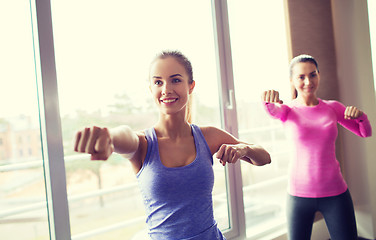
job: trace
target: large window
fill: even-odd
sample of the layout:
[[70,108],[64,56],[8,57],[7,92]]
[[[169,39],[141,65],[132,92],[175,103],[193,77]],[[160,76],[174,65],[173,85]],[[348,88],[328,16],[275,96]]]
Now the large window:
[[[261,106],[260,97],[262,91],[273,88],[280,91],[284,100],[290,97],[287,75],[287,49],[282,1],[261,1],[143,0],[135,1],[47,0],[33,1],[23,0],[0,3],[1,34],[0,61],[1,92],[0,139],[0,235],[6,239],[97,239],[144,239],[146,232],[144,207],[135,176],[127,159],[115,154],[107,161],[90,161],[88,155],[74,153],[73,148],[74,133],[86,126],[95,125],[113,127],[124,124],[131,126],[136,131],[153,126],[158,116],[148,88],[149,65],[154,55],[165,49],[182,51],[192,62],[196,83],[193,112],[194,123],[225,128],[243,140],[262,145],[272,153],[273,164],[259,168],[245,163],[224,167],[215,161],[215,185],[213,194],[215,218],[228,239],[258,239],[284,226],[283,210],[288,156],[286,139],[280,124],[266,116]],[[229,98],[229,104],[221,100]],[[228,121],[232,117],[238,121]]]
[[[373,72],[375,89],[376,87],[376,42],[376,1],[374,1],[368,0],[367,4],[368,4],[369,25],[370,31],[370,35],[372,54]],[[376,88],[375,91],[376,93]]]
[[237,107],[239,138],[262,145],[270,152],[272,159],[272,164],[262,167],[255,167],[243,162],[242,167],[243,193],[245,218],[246,222],[247,237],[251,239],[258,239],[266,234],[284,227],[285,221],[285,203],[288,164],[290,153],[287,138],[280,122],[272,119],[265,112],[261,103],[261,95],[263,91],[273,89],[279,91],[283,100],[288,103],[291,94],[288,73],[288,60],[286,28],[285,23],[283,1],[234,1],[228,1],[230,31],[234,74],[235,96]]
[[34,56],[33,35],[30,6],[29,1],[0,1],[0,32],[1,36],[0,43],[0,122],[0,231],[1,239],[49,239],[49,230],[42,154],[39,119]]
[[[142,130],[153,126],[158,119],[157,109],[151,97],[148,86],[148,73],[151,60],[157,53],[167,49],[178,49],[188,56],[192,63],[196,85],[194,99],[194,122],[200,125],[214,125],[220,127],[220,121],[214,41],[210,1],[176,1],[172,0],[154,1],[147,0],[137,1],[80,1],[72,0],[64,1],[52,0],[52,10],[56,61],[61,113],[71,228],[73,239],[120,239],[143,238],[146,230],[143,201],[139,191],[136,179],[129,162],[118,155],[114,155],[107,161],[89,161],[88,157],[73,152],[72,141],[74,132],[86,126],[98,125],[112,127],[124,124],[131,126],[135,130]],[[219,163],[214,165],[216,183],[214,193],[215,216],[221,230],[230,229],[225,170]]]

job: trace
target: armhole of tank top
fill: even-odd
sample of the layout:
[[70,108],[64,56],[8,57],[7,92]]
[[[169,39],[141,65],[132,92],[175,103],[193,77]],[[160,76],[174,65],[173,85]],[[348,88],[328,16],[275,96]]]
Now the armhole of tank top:
[[150,156],[152,149],[151,139],[152,137],[152,129],[147,129],[143,132],[145,132],[145,136],[147,141],[147,151],[144,162],[143,163],[141,168],[137,174],[136,175],[137,178],[141,175],[144,169],[149,163]]
[[[208,152],[211,160],[211,164],[213,165],[214,164],[213,159],[213,157],[211,153],[210,149],[206,140],[199,126],[192,124],[191,123],[193,131],[197,132],[196,133],[196,136],[193,137],[198,139],[194,141],[199,141],[198,137],[199,138],[201,138],[201,142],[202,140],[205,146],[206,151]],[[197,152],[198,150],[198,145],[197,147],[198,143],[197,145],[195,142],[196,146]]]

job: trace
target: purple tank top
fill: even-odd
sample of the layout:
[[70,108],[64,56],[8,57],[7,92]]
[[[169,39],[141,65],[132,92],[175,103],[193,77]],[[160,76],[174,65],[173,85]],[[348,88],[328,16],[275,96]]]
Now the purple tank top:
[[177,239],[194,240],[221,240],[225,239],[218,228],[215,220],[213,214],[212,191],[214,182],[214,175],[212,167],[213,159],[210,150],[204,137],[199,127],[192,124],[191,127],[196,149],[196,157],[194,161],[188,165],[181,167],[173,168],[169,168],[163,165],[160,159],[157,137],[154,128],[146,129],[145,133],[148,145],[145,160],[141,169],[138,173],[137,177],[144,203],[147,216],[146,220],[149,230],[149,236],[153,239],[173,240]]

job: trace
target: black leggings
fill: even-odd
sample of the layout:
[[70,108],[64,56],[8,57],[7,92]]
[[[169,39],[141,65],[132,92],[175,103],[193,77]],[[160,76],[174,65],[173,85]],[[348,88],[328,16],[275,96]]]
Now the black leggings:
[[288,231],[289,239],[292,240],[310,240],[315,214],[317,211],[321,212],[324,218],[332,240],[357,240],[357,230],[353,204],[349,190],[345,192],[337,196],[320,198],[307,198],[288,195],[287,204]]

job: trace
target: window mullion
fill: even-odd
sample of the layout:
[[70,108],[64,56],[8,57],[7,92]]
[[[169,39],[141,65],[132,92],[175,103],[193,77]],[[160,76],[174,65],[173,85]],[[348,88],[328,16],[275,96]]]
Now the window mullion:
[[48,212],[50,228],[50,238],[54,240],[63,240],[71,238],[70,234],[69,213],[66,186],[66,181],[61,126],[59,109],[55,59],[51,13],[51,5],[50,0],[31,0],[32,18],[37,20],[33,24],[33,30],[39,34],[34,34],[34,48],[37,80],[42,143],[47,199]]
[[[214,30],[219,82],[219,90],[222,126],[226,130],[238,138],[238,130],[236,106],[234,87],[233,73],[231,51],[230,36],[228,16],[227,1],[225,0],[212,0],[213,16]],[[244,239],[246,235],[245,230],[245,221],[241,172],[239,161],[235,164],[231,164],[227,165],[227,180],[230,215],[230,230],[224,233],[228,239]]]

